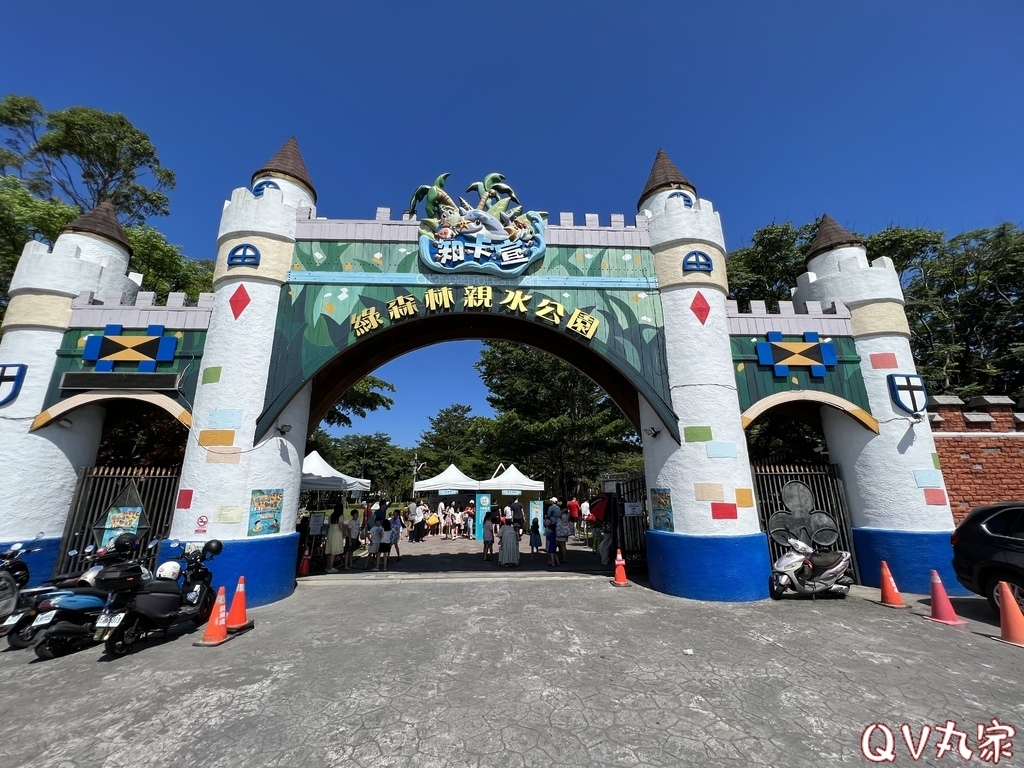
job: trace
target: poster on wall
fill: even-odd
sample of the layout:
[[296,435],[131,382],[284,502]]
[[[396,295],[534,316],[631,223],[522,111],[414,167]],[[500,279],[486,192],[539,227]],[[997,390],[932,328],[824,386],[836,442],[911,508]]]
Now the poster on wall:
[[652,488],[651,493],[652,525],[653,530],[662,531],[673,532],[674,528],[670,489],[666,488]]
[[259,536],[279,533],[281,529],[281,519],[283,504],[283,489],[252,490],[247,536]]
[[482,540],[483,536],[483,525],[484,517],[490,513],[492,500],[491,494],[484,493],[476,495],[476,513],[474,523],[475,531],[475,535],[478,540]]
[[118,536],[125,533],[130,534],[141,540],[149,530],[149,524],[134,480],[131,480],[102,514],[92,527],[97,547],[109,547]]
[[531,526],[534,519],[539,520],[539,522],[543,520],[543,502],[540,500],[532,500],[530,503],[530,522]]

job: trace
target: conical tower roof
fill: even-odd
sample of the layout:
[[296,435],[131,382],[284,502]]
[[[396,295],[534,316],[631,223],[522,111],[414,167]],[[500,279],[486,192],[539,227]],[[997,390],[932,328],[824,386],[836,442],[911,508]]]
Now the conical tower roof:
[[315,204],[317,198],[316,191],[310,177],[299,149],[296,137],[292,136],[285,143],[279,151],[258,170],[254,173],[251,181],[253,181],[261,174],[270,172],[282,174],[299,182],[310,190]]
[[863,241],[858,237],[847,230],[826,213],[822,217],[817,233],[812,242],[807,258],[809,260],[820,254],[844,245],[862,245]]
[[689,181],[675,166],[663,149],[659,148],[647,182],[637,204],[638,210],[645,199],[656,192],[666,189],[679,188],[686,188],[696,195],[695,187]]
[[131,255],[133,250],[117,218],[116,212],[111,202],[104,201],[91,211],[84,214],[60,230],[59,235],[65,232],[88,233],[101,236],[121,246]]

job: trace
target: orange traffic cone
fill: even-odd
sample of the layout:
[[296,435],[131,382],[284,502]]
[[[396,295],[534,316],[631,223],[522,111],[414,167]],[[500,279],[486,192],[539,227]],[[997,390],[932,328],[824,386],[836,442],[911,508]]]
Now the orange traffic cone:
[[932,615],[922,617],[927,620],[950,625],[963,625],[969,623],[958,618],[945,591],[937,570],[931,570],[931,603]]
[[192,644],[195,646],[208,647],[222,644],[233,638],[228,636],[226,628],[225,589],[222,585],[218,591],[214,608],[206,627],[203,639]]
[[1024,647],[1024,615],[1012,594],[1006,582],[999,583],[1001,638],[992,638],[1008,644]]
[[615,564],[615,576],[611,584],[617,587],[628,587],[633,586],[627,581],[625,570],[625,561],[622,556],[621,549],[617,549]]
[[308,545],[301,560],[297,574],[300,577],[308,576],[310,572],[310,565],[311,557],[310,548]]
[[881,600],[878,604],[893,608],[904,608],[908,607],[903,601],[891,573],[886,561],[881,561]]
[[239,579],[233,599],[228,613],[226,627],[228,633],[237,634],[248,631],[254,627],[254,621],[247,620],[246,610],[245,578],[243,574]]

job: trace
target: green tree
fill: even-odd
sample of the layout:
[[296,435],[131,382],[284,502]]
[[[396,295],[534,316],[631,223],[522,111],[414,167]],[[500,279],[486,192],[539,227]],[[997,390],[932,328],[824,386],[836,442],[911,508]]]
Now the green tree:
[[[412,452],[394,445],[388,435],[380,432],[373,434],[352,434],[332,439],[321,430],[316,430],[306,450],[316,448],[327,461],[346,474],[371,480],[371,495],[383,496],[391,500],[407,497],[412,491]],[[329,447],[323,444],[329,442]]]
[[596,483],[602,472],[637,466],[640,449],[638,438],[631,426],[608,396],[590,379],[571,366],[545,353],[521,344],[495,341],[486,343],[476,366],[490,390],[488,401],[497,414],[484,436],[484,452],[495,462],[515,463],[526,474],[545,481],[547,487],[562,496],[583,494]]
[[327,413],[324,418],[325,423],[332,426],[352,427],[352,415],[364,419],[369,412],[381,409],[390,410],[394,404],[394,400],[383,393],[395,391],[395,387],[390,383],[373,376],[366,376],[350,388]]
[[422,433],[417,447],[419,459],[426,462],[430,475],[440,473],[453,463],[471,477],[490,477],[493,467],[489,467],[482,451],[484,437],[488,428],[489,419],[471,415],[472,407],[461,404],[456,404],[440,410],[434,417],[429,418],[430,427]]

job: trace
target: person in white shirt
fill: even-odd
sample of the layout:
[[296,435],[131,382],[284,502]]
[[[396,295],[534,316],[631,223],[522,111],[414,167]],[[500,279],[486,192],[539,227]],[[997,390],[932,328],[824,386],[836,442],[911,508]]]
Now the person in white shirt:
[[590,512],[590,506],[589,501],[585,500],[580,507],[580,518],[579,522],[580,530],[577,535],[586,536],[586,532],[588,523],[588,519]]
[[369,534],[369,543],[364,570],[369,569],[371,563],[375,564],[379,564],[379,550],[384,531],[379,521],[375,520]]
[[350,569],[354,567],[353,562],[353,556],[359,542],[360,524],[357,510],[352,510],[351,514],[351,518],[347,523],[347,537],[344,564],[343,569]]

